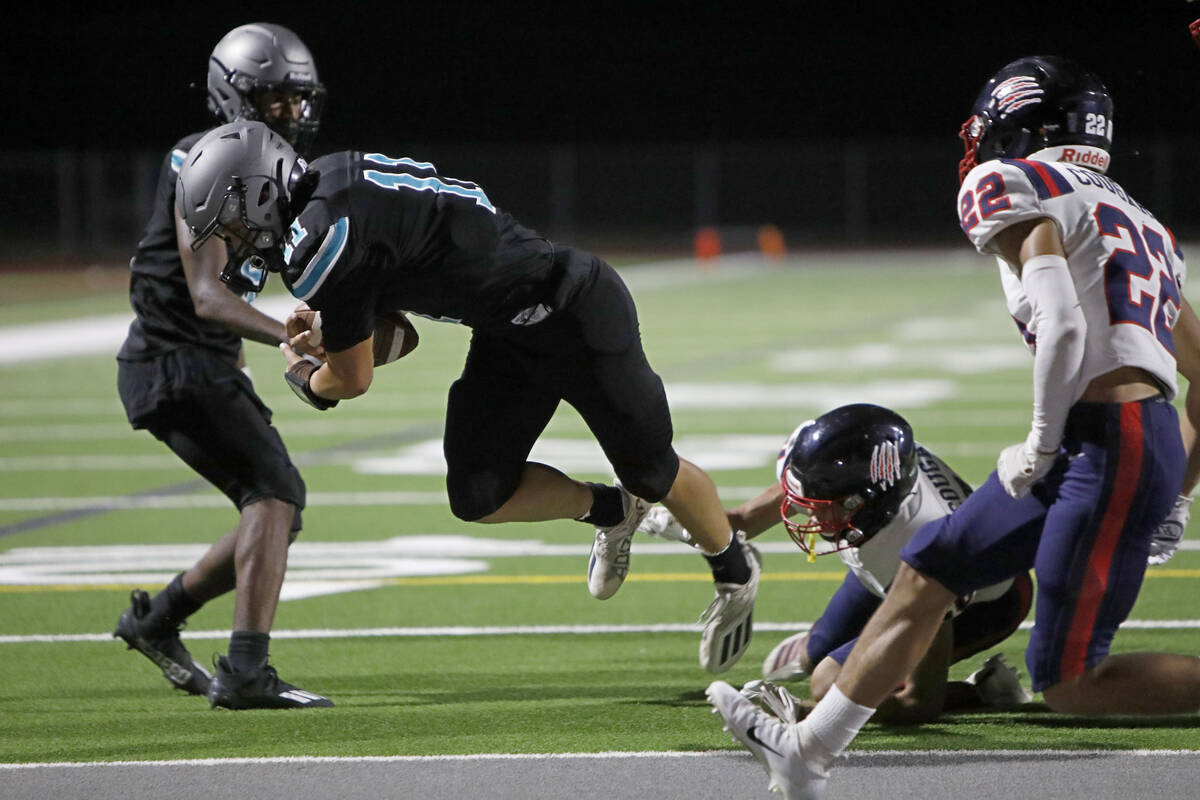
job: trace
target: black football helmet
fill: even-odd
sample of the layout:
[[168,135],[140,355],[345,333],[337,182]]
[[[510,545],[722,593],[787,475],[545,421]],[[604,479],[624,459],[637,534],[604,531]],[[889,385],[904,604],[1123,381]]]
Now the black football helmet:
[[[913,491],[918,471],[916,446],[911,427],[904,418],[889,409],[869,404],[851,404],[831,410],[800,428],[785,455],[780,478],[785,497],[780,510],[790,535],[804,552],[817,554],[815,534],[835,545],[831,548],[822,548],[821,553],[862,546],[896,516],[903,500]],[[795,523],[788,516],[797,507],[809,514],[807,522]]]
[[[294,32],[280,25],[269,23],[255,23],[240,26],[228,32],[214,48],[210,57],[207,82],[209,109],[223,121],[252,120],[264,122],[286,139],[301,154],[308,154],[316,136],[324,107],[326,90],[319,80],[314,60],[308,48]],[[272,103],[295,104],[296,112],[274,116],[263,109]]]
[[1058,56],[1028,56],[1009,63],[989,79],[976,99],[971,117],[963,124],[959,134],[965,144],[965,154],[959,165],[960,183],[975,165],[996,158],[1022,158],[1039,150],[1062,145],[1077,145],[1102,151],[1081,153],[1080,163],[1104,173],[1112,140],[1113,103],[1107,89],[1098,78],[1073,61]]

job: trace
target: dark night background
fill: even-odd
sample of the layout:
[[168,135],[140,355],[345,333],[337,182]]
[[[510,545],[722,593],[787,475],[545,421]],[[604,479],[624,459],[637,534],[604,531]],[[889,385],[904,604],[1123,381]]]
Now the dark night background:
[[[782,225],[818,212],[820,187],[844,183],[844,164],[819,172],[823,152],[840,156],[855,142],[870,160],[863,173],[873,186],[886,176],[902,187],[922,183],[918,195],[856,210],[848,187],[824,227],[849,232],[862,222],[881,243],[919,223],[911,206],[936,207],[941,240],[957,242],[958,234],[942,207],[954,198],[958,130],[983,82],[997,69],[1022,54],[1055,53],[1079,59],[1105,81],[1116,101],[1113,176],[1175,218],[1195,207],[1190,175],[1200,173],[1190,142],[1200,128],[1200,54],[1186,28],[1200,13],[1200,1],[866,3],[657,2],[559,3],[420,1],[381,3],[168,3],[149,8],[26,8],[21,25],[9,24],[4,51],[7,120],[0,128],[0,155],[29,150],[161,154],[184,134],[210,126],[203,90],[208,53],[225,31],[249,21],[272,21],[291,27],[310,46],[329,94],[318,151],[360,147],[432,159],[492,188],[499,182],[525,222],[546,227],[589,219],[625,224],[605,211],[639,201],[620,189],[657,171],[675,183],[626,216],[682,230],[704,216],[694,167],[672,143],[719,148],[722,217],[758,188],[752,176],[774,173],[759,193],[770,197],[741,216],[763,220],[778,207]],[[554,145],[571,145],[578,164],[605,176],[602,155],[630,171],[604,184],[585,175],[576,181],[570,218],[560,213],[543,156]],[[113,242],[127,250],[136,211]],[[75,215],[88,230],[88,209],[107,202],[87,199]],[[535,184],[528,200],[508,188],[524,180]]]
[[239,23],[263,20],[286,24],[309,44],[330,94],[324,134],[331,145],[354,146],[386,141],[473,141],[716,140],[941,135],[953,137],[985,77],[1012,58],[1040,51],[1076,57],[1098,73],[1116,97],[1118,137],[1192,131],[1200,127],[1200,53],[1189,40],[1186,23],[1200,15],[1200,3],[1154,2],[929,3],[526,3],[444,0],[440,2],[163,4],[150,9],[103,10],[97,3],[34,20],[7,30],[9,119],[0,134],[3,147],[164,145],[208,121],[200,96],[187,92],[189,82],[203,83],[207,54],[222,34]]

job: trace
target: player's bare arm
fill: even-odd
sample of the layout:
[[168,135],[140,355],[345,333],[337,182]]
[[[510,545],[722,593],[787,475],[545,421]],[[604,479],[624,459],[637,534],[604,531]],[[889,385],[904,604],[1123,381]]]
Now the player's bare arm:
[[[330,401],[353,398],[365,393],[371,384],[374,370],[373,336],[345,350],[327,353],[325,363],[319,366],[306,361],[289,343],[280,344],[280,348],[286,358],[288,375],[296,375],[301,369],[309,391],[318,398]],[[306,362],[312,367],[311,371],[303,367]]]
[[214,237],[194,252],[191,247],[193,235],[176,212],[175,224],[178,248],[193,303],[198,317],[218,322],[242,337],[266,344],[275,345],[287,341],[283,323],[259,311],[230,291],[218,278],[227,260],[224,240]]
[[783,489],[776,482],[753,498],[735,508],[726,510],[731,529],[743,531],[748,538],[753,538],[780,522],[780,507],[783,500]]

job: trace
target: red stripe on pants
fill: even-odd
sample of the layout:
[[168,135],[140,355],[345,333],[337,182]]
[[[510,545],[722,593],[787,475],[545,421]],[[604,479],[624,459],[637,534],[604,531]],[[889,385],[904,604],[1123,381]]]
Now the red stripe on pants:
[[1065,645],[1060,666],[1060,679],[1065,680],[1077,677],[1085,672],[1087,651],[1095,621],[1106,591],[1113,556],[1135,495],[1142,464],[1143,434],[1141,420],[1141,406],[1137,403],[1121,404],[1120,429],[1115,477],[1111,491],[1088,562]]

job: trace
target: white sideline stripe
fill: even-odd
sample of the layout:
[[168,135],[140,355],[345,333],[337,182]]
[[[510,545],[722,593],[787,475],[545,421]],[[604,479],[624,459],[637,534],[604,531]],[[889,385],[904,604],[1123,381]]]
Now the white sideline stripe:
[[[274,630],[271,634],[272,639],[308,639],[331,638],[451,636],[460,637],[506,635],[562,635],[669,633],[693,633],[701,630],[698,623],[663,623],[640,625],[587,625],[396,627],[353,629],[314,629]],[[0,635],[0,644],[97,642],[112,641],[112,633],[85,634],[71,634]],[[761,623],[756,621],[755,629],[761,631],[797,631],[808,630],[812,623],[808,622]],[[184,638],[189,640],[226,639],[232,634],[229,630],[189,631],[184,631]]]
[[[0,498],[0,511],[65,511],[81,509],[106,509],[111,510],[221,508],[231,508],[231,502],[223,495],[207,489],[205,494],[179,495],[54,497]],[[445,491],[431,491],[331,492],[310,492],[307,497],[307,507],[441,505],[447,502]],[[761,492],[762,486],[743,486],[739,487],[721,487],[720,494],[728,499],[748,499]]]
[[[207,494],[189,495],[8,498],[0,499],[0,511],[60,511],[82,509],[108,509],[113,510],[158,509],[225,508],[232,506],[229,499],[217,492]],[[445,491],[427,491],[423,492],[315,492],[308,495],[308,506],[384,506],[407,505],[440,505],[446,503]]]
[[[356,629],[301,629],[272,631],[271,639],[297,639],[448,636],[457,637],[515,635],[577,635],[671,633],[693,633],[700,630],[700,623],[658,623],[660,624],[594,625],[392,627]],[[0,635],[0,644],[107,642],[114,638],[111,633]],[[1200,629],[1200,620],[1128,620],[1120,627],[1130,629],[1151,630]],[[812,622],[755,622],[755,631],[802,632],[811,629]],[[227,630],[185,631],[183,638],[190,640],[225,640],[232,634],[228,629]],[[1032,629],[1033,621],[1025,621],[1019,627],[1024,630]]]
[[[99,355],[111,356],[119,350],[126,336],[133,314],[127,312],[113,314],[17,325],[0,326],[0,333],[6,344],[0,352],[0,364],[13,364],[59,358]],[[685,259],[648,263],[631,270],[622,270],[622,275],[631,287],[645,289],[664,288],[686,283],[740,280],[772,272],[776,267],[765,263],[761,257],[755,255],[743,257],[728,256],[721,260],[722,270],[701,272],[693,260]],[[282,322],[297,302],[288,293],[258,298],[253,307]]]
[[[710,751],[606,751],[591,753],[497,753],[412,756],[320,756],[248,757],[138,761],[131,760],[84,762],[50,762],[0,763],[0,769],[9,770],[58,768],[211,766],[242,765],[289,765],[319,763],[409,763],[432,762],[564,760],[581,760],[689,758],[707,758],[717,755],[729,755],[729,750]],[[919,758],[940,757],[961,758],[965,753],[972,756],[1009,758],[1050,757],[1109,757],[1117,755],[1124,757],[1164,757],[1196,755],[1200,750],[1137,750],[1067,749],[993,750],[890,750],[848,751],[844,756],[849,760],[867,762],[877,758]]]

